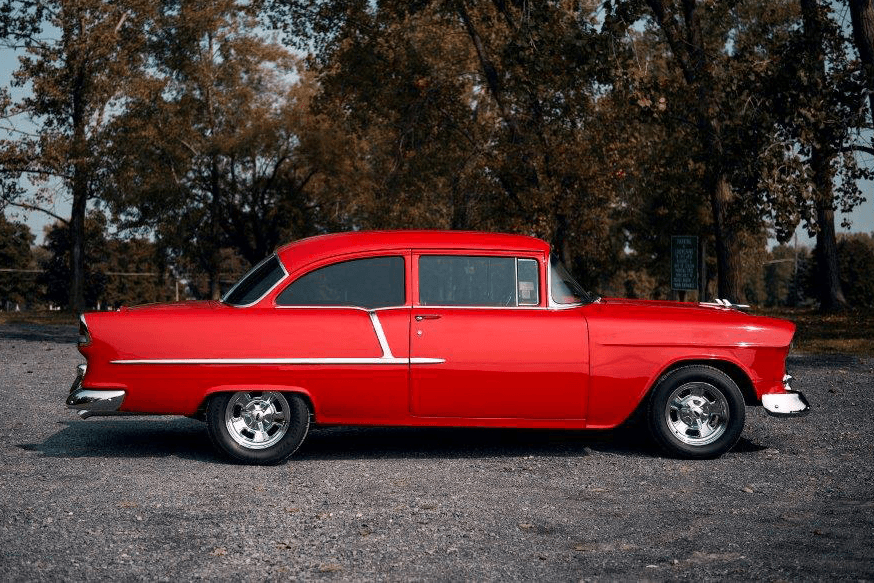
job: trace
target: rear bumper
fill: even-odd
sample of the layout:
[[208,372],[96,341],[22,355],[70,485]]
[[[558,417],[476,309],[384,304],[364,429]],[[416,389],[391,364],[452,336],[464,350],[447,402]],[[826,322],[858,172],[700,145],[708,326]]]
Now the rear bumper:
[[794,390],[789,386],[790,376],[786,375],[783,380],[786,393],[770,393],[762,395],[762,404],[768,414],[773,416],[782,417],[795,417],[807,415],[810,411],[810,406],[804,395],[799,391]]
[[94,416],[124,415],[118,412],[126,394],[124,390],[97,390],[82,388],[82,382],[86,369],[85,364],[77,366],[77,375],[70,389],[70,393],[66,400],[66,408],[75,409],[82,419]]

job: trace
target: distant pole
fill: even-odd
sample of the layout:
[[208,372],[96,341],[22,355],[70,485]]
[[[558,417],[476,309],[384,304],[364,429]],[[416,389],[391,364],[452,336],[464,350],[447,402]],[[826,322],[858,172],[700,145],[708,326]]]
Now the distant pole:
[[793,279],[794,283],[793,286],[794,288],[793,293],[794,297],[792,302],[792,306],[797,306],[799,298],[798,279],[798,262],[797,239],[797,230],[794,234],[794,270]]
[[706,300],[705,295],[707,278],[706,273],[706,241],[704,237],[699,237],[699,262],[700,266],[699,271],[699,278],[698,301],[702,302]]

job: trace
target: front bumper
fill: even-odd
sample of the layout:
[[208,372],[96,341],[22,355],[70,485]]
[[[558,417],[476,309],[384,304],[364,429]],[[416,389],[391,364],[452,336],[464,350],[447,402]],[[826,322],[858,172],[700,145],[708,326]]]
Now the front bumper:
[[793,378],[787,374],[783,380],[786,393],[770,393],[762,395],[762,404],[768,414],[773,416],[782,417],[794,417],[807,415],[810,411],[810,406],[804,395],[800,391],[792,390],[788,382]]
[[83,388],[82,383],[86,370],[86,365],[82,364],[77,367],[77,375],[70,389],[70,393],[66,401],[66,406],[71,409],[75,409],[81,418],[85,419],[92,416],[122,415],[118,411],[126,394],[124,390],[96,390]]

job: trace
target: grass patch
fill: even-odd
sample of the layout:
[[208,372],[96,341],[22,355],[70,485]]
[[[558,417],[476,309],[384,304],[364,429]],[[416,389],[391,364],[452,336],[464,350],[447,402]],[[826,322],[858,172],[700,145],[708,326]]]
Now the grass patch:
[[26,324],[49,325],[70,325],[74,326],[78,324],[78,318],[76,314],[66,311],[56,311],[40,310],[38,311],[4,312],[0,312],[0,324]]
[[824,314],[812,309],[773,308],[773,309],[755,309],[756,314],[790,320],[796,324],[797,329],[794,341],[794,349],[801,352],[853,354],[862,357],[874,357],[874,310],[870,309],[847,310],[843,312]]

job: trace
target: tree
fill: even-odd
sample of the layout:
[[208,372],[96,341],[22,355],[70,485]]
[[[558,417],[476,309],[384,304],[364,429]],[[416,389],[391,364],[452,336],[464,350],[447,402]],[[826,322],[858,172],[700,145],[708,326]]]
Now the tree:
[[744,206],[732,184],[729,170],[726,166],[726,157],[722,115],[720,109],[720,92],[723,88],[717,63],[714,54],[722,54],[723,45],[707,42],[714,40],[706,35],[703,11],[708,10],[696,0],[683,0],[679,11],[672,0],[646,0],[648,5],[693,98],[690,112],[696,127],[703,166],[703,189],[709,200],[714,231],[718,274],[718,296],[737,301],[742,297],[740,226],[735,218]]
[[[50,254],[39,266],[43,271],[39,277],[39,283],[45,287],[45,299],[55,305],[69,310],[73,301],[73,290],[69,287],[71,264],[70,257],[73,247],[72,227],[68,222],[58,221],[46,229],[44,247]],[[107,218],[99,211],[91,211],[85,220],[84,229],[86,246],[83,250],[85,270],[83,274],[83,299],[82,310],[96,307],[105,290],[107,277],[101,267],[106,261],[107,246],[106,235]]]
[[113,237],[107,240],[103,261],[95,266],[95,270],[102,271],[105,276],[105,284],[99,297],[100,305],[110,307],[127,306],[173,300],[175,281],[167,278],[167,268],[155,243],[145,238],[133,238],[121,239]]
[[[4,215],[0,212],[0,266],[9,270],[27,270],[32,267],[31,262],[32,258],[31,247],[35,238],[26,224],[8,221]],[[9,304],[21,304],[33,302],[35,298],[34,274],[18,271],[0,272],[0,309],[4,309]]]
[[[814,123],[809,142],[813,186],[816,192],[815,197],[817,236],[816,250],[821,279],[820,303],[824,310],[839,309],[847,304],[841,289],[836,245],[834,221],[833,167],[840,139],[835,137],[835,124],[822,123],[826,120],[819,119]],[[804,58],[805,80],[808,86],[809,105],[813,116],[813,111],[821,111],[828,105],[826,37],[830,33],[824,28],[832,23],[826,21],[825,10],[817,0],[800,0],[802,11],[805,46]],[[837,132],[841,132],[844,128],[838,127]]]
[[841,282],[849,304],[855,308],[864,307],[874,307],[874,235],[862,233],[842,234],[838,239],[837,250],[840,264]]
[[794,306],[798,299],[793,294],[798,284],[798,272],[799,252],[806,256],[806,248],[799,250],[784,244],[774,247],[769,254],[764,266],[765,306]]
[[816,295],[822,310],[837,310],[847,305],[841,287],[835,235],[835,213],[837,209],[848,212],[865,198],[857,183],[872,173],[860,165],[854,153],[853,136],[864,124],[865,101],[862,82],[857,65],[848,59],[846,52],[848,43],[844,28],[836,19],[830,7],[815,0],[800,0],[800,27],[774,46],[773,82],[768,90],[776,122],[775,128],[785,141],[785,150],[797,158],[798,166],[792,174],[784,175],[783,180],[797,183],[794,194],[776,202],[778,208],[790,207],[797,218],[788,222],[777,215],[778,239],[787,241],[800,218],[817,239],[815,251],[819,290]]
[[311,62],[322,90],[315,101],[321,112],[331,112],[364,149],[363,212],[359,226],[416,226],[514,231],[535,234],[552,241],[554,249],[588,282],[600,277],[619,240],[610,230],[618,186],[611,171],[622,148],[608,143],[615,134],[592,122],[600,83],[606,79],[609,47],[591,22],[593,6],[564,3],[433,1],[428,2],[326,3],[276,2],[277,22],[308,33],[302,44],[315,49]]
[[[121,3],[98,0],[81,0],[74,2],[51,2],[20,5],[12,28],[3,32],[19,39],[27,51],[14,75],[14,85],[30,85],[31,92],[17,103],[5,102],[4,116],[25,116],[36,129],[34,133],[20,130],[15,140],[0,141],[0,165],[3,183],[3,204],[44,212],[69,225],[71,238],[69,281],[71,310],[80,311],[85,307],[85,219],[88,202],[100,196],[106,161],[103,157],[103,131],[107,122],[121,105],[122,91],[142,67],[142,36],[151,3],[145,0],[127,0]],[[72,207],[69,219],[56,215],[49,204],[59,189],[70,195]],[[48,41],[35,33],[42,30],[49,39],[53,34],[49,27],[57,30],[57,38]],[[27,189],[19,183],[22,176],[31,182]]]
[[114,168],[113,206],[128,226],[154,228],[160,244],[176,255],[188,254],[210,278],[210,296],[218,299],[223,247],[233,247],[250,263],[258,262],[284,240],[314,233],[318,207],[306,193],[320,166],[308,153],[319,148],[316,126],[323,120],[306,115],[312,88],[295,59],[283,48],[261,37],[255,30],[254,7],[230,0],[204,5],[170,2],[161,4],[160,25],[150,43],[153,67],[151,78],[129,102],[126,114],[117,118],[113,126]]

